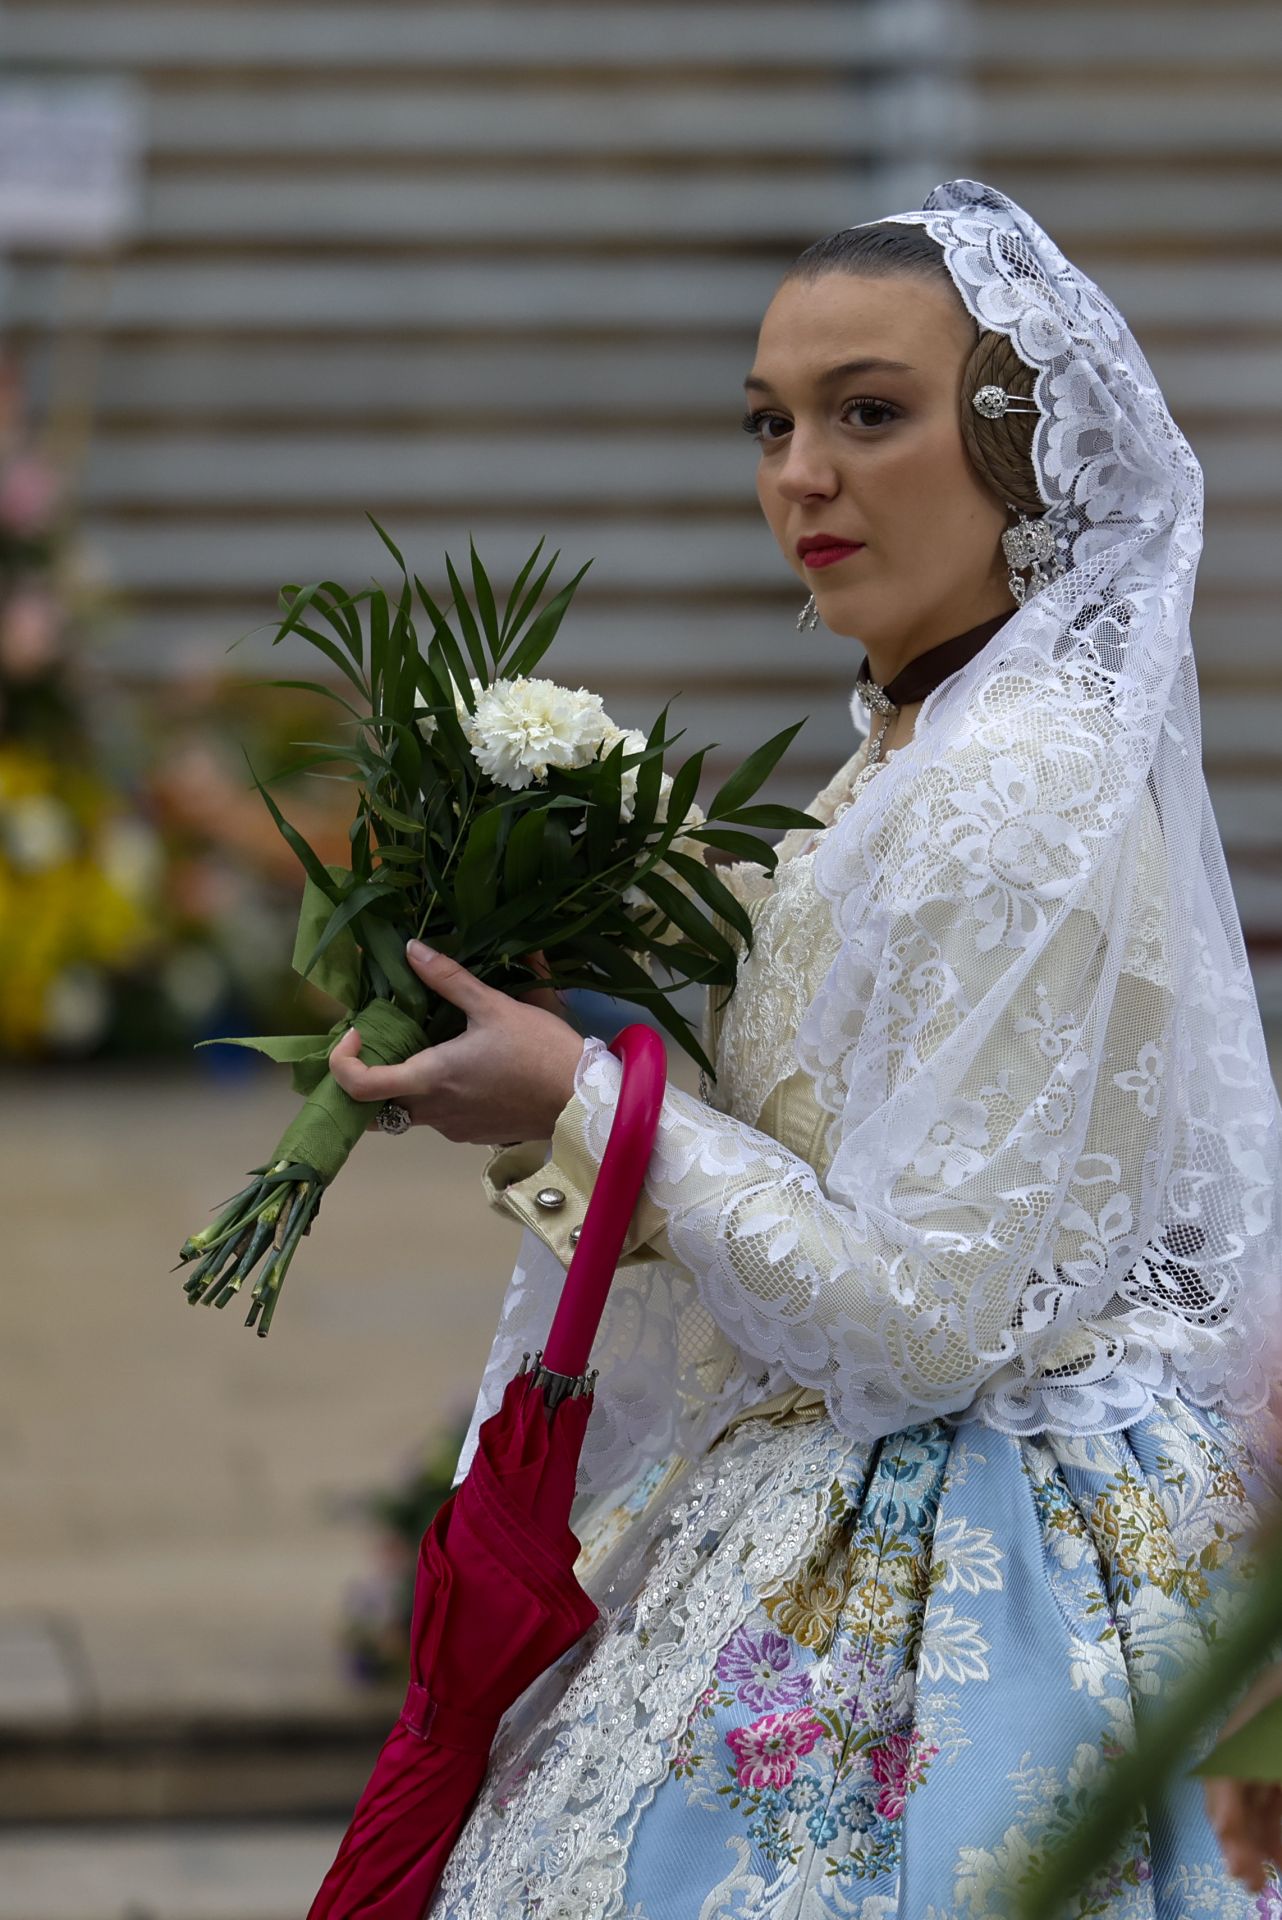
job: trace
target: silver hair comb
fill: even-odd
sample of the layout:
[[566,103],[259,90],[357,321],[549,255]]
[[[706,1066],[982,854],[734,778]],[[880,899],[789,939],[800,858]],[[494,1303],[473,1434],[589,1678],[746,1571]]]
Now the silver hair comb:
[[972,397],[972,406],[986,419],[998,419],[1009,413],[1040,413],[1040,409],[1031,397],[1012,395],[999,385],[989,384],[979,388]]

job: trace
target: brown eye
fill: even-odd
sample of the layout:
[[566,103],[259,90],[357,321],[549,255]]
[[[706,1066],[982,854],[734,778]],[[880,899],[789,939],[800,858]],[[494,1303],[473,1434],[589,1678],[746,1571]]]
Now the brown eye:
[[870,398],[850,400],[843,410],[843,419],[849,418],[852,413],[864,416],[871,414],[879,416],[871,419],[861,418],[859,424],[869,428],[875,428],[887,424],[897,416],[899,410],[891,404]]
[[789,428],[786,418],[778,414],[765,410],[755,410],[744,414],[741,424],[742,430],[760,441],[777,439],[779,435],[766,431],[773,423],[780,423],[785,431]]

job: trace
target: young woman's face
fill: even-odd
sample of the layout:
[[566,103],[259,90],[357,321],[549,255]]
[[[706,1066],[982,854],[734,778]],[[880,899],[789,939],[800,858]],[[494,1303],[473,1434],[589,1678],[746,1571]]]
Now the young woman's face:
[[[790,566],[815,598],[821,618],[834,633],[855,637],[868,649],[875,677],[883,678],[920,651],[1014,607],[999,539],[1011,517],[970,466],[959,427],[960,379],[976,333],[950,286],[908,274],[877,278],[833,271],[812,282],[784,282],[765,314],[746,391],[750,413],[744,424],[759,440],[758,492],[763,511]],[[860,545],[825,565],[807,564],[797,545],[820,534]]]

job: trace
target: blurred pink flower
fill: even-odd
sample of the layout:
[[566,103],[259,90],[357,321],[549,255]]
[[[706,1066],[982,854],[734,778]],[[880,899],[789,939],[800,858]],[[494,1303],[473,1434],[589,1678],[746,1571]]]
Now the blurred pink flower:
[[52,595],[40,589],[18,589],[0,615],[0,667],[9,678],[19,681],[35,679],[57,662],[61,652],[62,614],[58,603]]
[[48,524],[58,497],[59,483],[57,474],[38,455],[26,454],[15,459],[0,475],[0,523],[22,537],[38,533]]

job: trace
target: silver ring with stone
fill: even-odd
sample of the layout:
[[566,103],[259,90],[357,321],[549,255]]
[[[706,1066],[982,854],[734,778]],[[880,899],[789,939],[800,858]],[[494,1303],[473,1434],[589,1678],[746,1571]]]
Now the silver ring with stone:
[[413,1123],[408,1109],[402,1104],[393,1100],[386,1100],[378,1111],[376,1123],[378,1129],[388,1134],[399,1135],[409,1130]]

